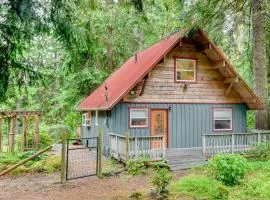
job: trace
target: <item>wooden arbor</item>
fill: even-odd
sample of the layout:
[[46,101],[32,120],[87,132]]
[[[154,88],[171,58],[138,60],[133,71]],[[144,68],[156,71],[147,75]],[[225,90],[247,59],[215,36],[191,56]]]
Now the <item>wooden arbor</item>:
[[33,135],[33,145],[32,147],[37,150],[38,149],[39,139],[39,120],[40,112],[38,111],[0,111],[0,153],[3,149],[3,123],[5,119],[9,123],[8,134],[8,151],[10,152],[14,152],[15,142],[15,135],[16,129],[15,131],[17,119],[21,118],[22,120],[22,142],[21,140],[22,151],[23,151],[27,148],[28,148],[27,140],[28,128],[28,122],[30,118],[33,118],[33,130],[34,128]]

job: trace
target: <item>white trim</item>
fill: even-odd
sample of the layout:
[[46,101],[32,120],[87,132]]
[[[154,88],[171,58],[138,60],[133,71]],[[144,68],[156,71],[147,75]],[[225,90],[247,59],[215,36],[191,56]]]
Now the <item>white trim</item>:
[[[149,115],[148,108],[130,108],[129,111],[129,127],[132,128],[146,128],[148,127],[148,123],[149,119],[148,121]],[[131,112],[135,110],[136,111],[146,111],[146,117],[132,117],[131,119]],[[144,119],[146,120],[146,124],[144,125],[133,125],[131,124],[132,120],[133,119]]]
[[[213,108],[213,121],[214,131],[231,131],[233,130],[232,123],[233,117],[232,117],[233,115],[232,108]],[[223,120],[230,120],[230,128],[228,129],[216,129],[215,126],[215,121],[221,121]],[[215,119],[215,114],[214,116],[215,111],[229,111],[230,113],[230,118],[226,119]]]

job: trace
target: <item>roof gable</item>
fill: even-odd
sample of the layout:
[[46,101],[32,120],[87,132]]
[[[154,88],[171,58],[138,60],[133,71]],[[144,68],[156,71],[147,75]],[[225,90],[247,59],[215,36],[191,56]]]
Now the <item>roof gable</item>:
[[[131,91],[164,57],[168,53],[178,44],[186,31],[184,30],[175,34],[157,43],[127,60],[123,65],[106,80],[90,95],[83,101],[81,103],[78,108],[80,110],[106,110],[110,109]],[[216,66],[218,71],[226,78],[233,81],[237,78],[238,84],[232,84],[232,86],[244,100],[250,109],[263,109],[264,105],[261,101],[248,86],[224,56],[220,49],[213,44],[202,30],[199,30],[193,37],[198,43],[201,49]]]

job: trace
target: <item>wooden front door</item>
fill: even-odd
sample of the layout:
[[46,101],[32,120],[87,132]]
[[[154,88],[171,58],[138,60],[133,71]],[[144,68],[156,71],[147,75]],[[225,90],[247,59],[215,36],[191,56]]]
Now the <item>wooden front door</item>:
[[[168,110],[166,109],[155,109],[151,110],[151,136],[156,136],[165,135],[165,147],[167,147],[168,135]],[[160,148],[162,147],[162,143],[160,138],[156,138],[158,139],[152,139],[151,142],[151,148]]]

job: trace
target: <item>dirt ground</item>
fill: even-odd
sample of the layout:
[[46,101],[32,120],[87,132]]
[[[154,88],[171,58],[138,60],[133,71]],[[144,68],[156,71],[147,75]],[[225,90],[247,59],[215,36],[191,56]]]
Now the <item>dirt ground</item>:
[[[61,199],[70,200],[85,199],[89,200],[104,199],[127,199],[132,193],[137,192],[143,192],[147,193],[151,187],[149,181],[149,176],[143,176],[129,177],[125,175],[114,176],[112,177],[107,177],[100,179],[94,176],[85,178],[72,180],[68,181],[65,185],[59,184],[60,177],[59,173],[48,175],[38,174],[16,177],[13,178],[8,176],[0,179],[0,199],[7,200],[11,200],[15,199],[22,200],[31,200],[29,199],[38,200],[44,200],[42,199],[51,200]],[[181,171],[173,174],[176,178],[184,175],[188,172],[184,171]]]
[[[113,199],[117,200],[124,199],[128,199],[131,194],[135,192],[143,192],[148,193],[151,187],[149,181],[149,176],[143,176],[129,177],[126,175],[107,177],[100,179],[95,176],[71,180],[64,185],[60,184],[60,173],[50,174],[51,175],[38,174],[15,177],[11,177],[7,176],[0,179],[0,199],[3,200],[40,200],[63,200],[61,199],[70,200],[84,199],[91,200],[100,200]],[[173,174],[176,177],[184,176],[188,171],[180,171]]]

